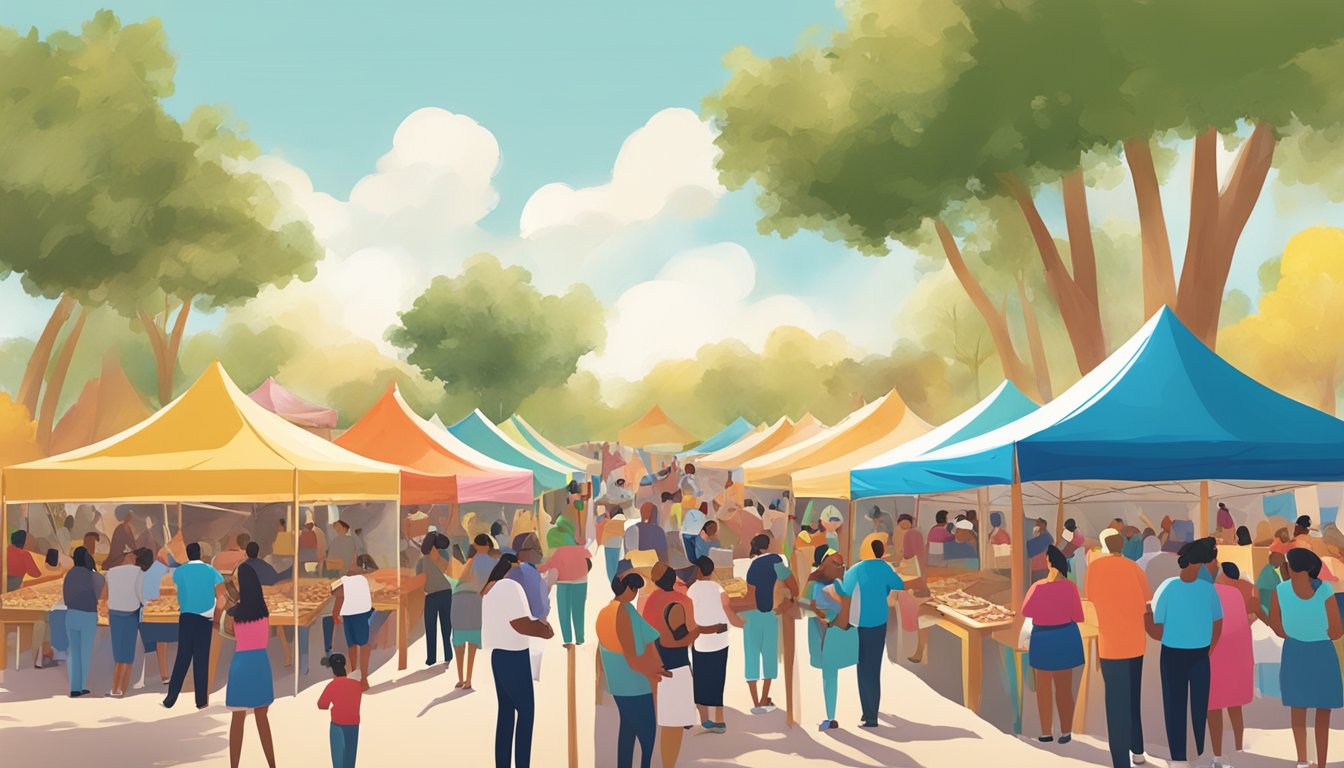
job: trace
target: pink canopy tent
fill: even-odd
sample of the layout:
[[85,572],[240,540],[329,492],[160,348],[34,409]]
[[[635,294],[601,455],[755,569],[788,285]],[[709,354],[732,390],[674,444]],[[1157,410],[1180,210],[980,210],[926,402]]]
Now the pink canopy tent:
[[338,411],[305,400],[292,393],[273,378],[269,376],[258,388],[249,394],[250,398],[264,408],[278,415],[292,423],[330,439],[330,430],[336,427],[338,419]]

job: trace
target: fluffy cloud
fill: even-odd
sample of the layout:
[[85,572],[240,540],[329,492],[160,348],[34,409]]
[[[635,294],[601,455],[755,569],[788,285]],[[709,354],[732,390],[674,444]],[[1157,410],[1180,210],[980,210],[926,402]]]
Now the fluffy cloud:
[[650,220],[661,215],[694,218],[708,214],[725,191],[719,183],[714,165],[718,153],[711,128],[689,109],[669,108],[658,112],[625,140],[617,156],[609,183],[598,186],[575,189],[563,183],[552,183],[539,188],[526,203],[520,218],[520,236],[532,239],[549,230],[565,227],[582,227],[605,230]]
[[822,329],[809,304],[795,297],[783,294],[752,300],[757,268],[747,250],[737,243],[725,242],[686,251],[670,260],[654,279],[634,285],[621,295],[607,313],[608,338],[603,352],[583,359],[580,366],[600,376],[634,379],[644,375],[660,360],[693,357],[700,346],[727,338],[737,338],[758,351],[769,334],[778,325],[794,325],[818,334]]

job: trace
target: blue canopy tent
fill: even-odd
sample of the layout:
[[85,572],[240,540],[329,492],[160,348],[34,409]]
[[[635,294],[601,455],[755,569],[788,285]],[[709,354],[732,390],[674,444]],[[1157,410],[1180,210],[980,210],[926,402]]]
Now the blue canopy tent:
[[855,500],[873,497],[906,494],[899,484],[899,473],[896,473],[896,484],[892,481],[893,465],[912,459],[960,441],[992,431],[1036,410],[1039,406],[1024,394],[1010,381],[1004,381],[993,392],[967,411],[919,437],[913,439],[859,466],[850,472],[851,498]]
[[[1344,481],[1344,422],[1272,391],[1231,366],[1190,333],[1166,307],[1147,322],[1137,334],[1057,399],[1002,427],[886,466],[882,475],[883,488],[891,493],[926,494],[1004,485],[1012,487],[1012,541],[1023,542],[1022,484],[1047,482],[1143,486],[1196,480],[1199,484],[1199,536],[1208,534],[1209,481],[1255,481],[1304,484]],[[1020,600],[1024,585],[1019,558],[1013,560],[1014,595]]]
[[534,494],[539,497],[546,492],[564,488],[579,471],[574,468],[543,456],[529,446],[521,446],[512,441],[477,409],[460,421],[447,427],[447,431],[476,450],[496,460],[515,467],[531,470],[533,474]]
[[755,430],[756,426],[739,416],[737,419],[712,436],[708,438],[695,447],[677,454],[679,459],[718,451],[731,445]]

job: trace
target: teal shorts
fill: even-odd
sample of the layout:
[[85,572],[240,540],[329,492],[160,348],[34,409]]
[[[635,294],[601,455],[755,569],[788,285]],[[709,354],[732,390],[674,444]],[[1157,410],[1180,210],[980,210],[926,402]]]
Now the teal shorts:
[[745,678],[749,681],[765,679],[770,680],[776,679],[778,675],[778,658],[779,620],[777,614],[751,610],[742,614],[745,623],[744,630],[745,656]]

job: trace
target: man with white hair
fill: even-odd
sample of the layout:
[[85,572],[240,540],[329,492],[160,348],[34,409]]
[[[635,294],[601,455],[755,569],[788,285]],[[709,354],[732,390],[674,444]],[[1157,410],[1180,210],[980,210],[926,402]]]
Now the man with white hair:
[[1144,571],[1133,561],[1123,556],[1124,538],[1120,531],[1109,527],[1099,536],[1105,555],[1090,564],[1086,581],[1086,595],[1097,611],[1099,658],[1105,686],[1105,699],[1108,739],[1114,768],[1128,768],[1145,762],[1141,710],[1142,665],[1147,642],[1144,615],[1152,595]]

